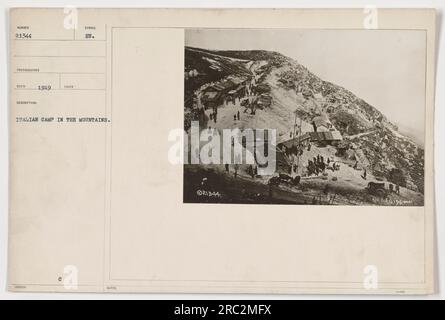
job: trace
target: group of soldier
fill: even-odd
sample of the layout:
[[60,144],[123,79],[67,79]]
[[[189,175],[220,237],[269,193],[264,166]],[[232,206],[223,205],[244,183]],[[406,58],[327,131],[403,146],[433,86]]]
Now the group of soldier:
[[325,172],[326,169],[329,169],[333,171],[338,170],[339,170],[339,166],[334,162],[331,161],[330,158],[327,158],[326,163],[324,157],[320,155],[315,156],[312,160],[308,160],[307,171],[308,169],[308,176],[314,175],[318,175],[317,176],[321,173]]

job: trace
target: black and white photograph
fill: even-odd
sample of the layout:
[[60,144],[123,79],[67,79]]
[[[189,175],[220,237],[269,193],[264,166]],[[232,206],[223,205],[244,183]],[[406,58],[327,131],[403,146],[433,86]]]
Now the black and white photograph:
[[185,34],[184,96],[184,128],[189,146],[184,154],[184,203],[278,204],[375,206],[424,206],[424,178],[426,33],[421,30],[229,29],[186,29]]

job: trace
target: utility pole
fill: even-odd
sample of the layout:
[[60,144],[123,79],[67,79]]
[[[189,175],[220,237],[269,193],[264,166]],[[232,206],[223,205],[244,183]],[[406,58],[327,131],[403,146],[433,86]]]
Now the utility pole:
[[[302,120],[300,116],[300,124],[298,140],[297,151],[297,172],[296,172],[298,175],[299,167],[299,160],[300,144],[301,130],[301,126]],[[297,109],[294,111],[295,115],[293,132],[292,149],[294,149],[295,137],[296,133],[297,119],[297,114],[298,106]],[[298,94],[297,89],[295,90],[296,96],[296,100]],[[291,168],[291,173],[293,169],[293,168]],[[292,166],[293,167],[293,163]],[[297,106],[297,103],[296,104]]]
[[302,124],[302,120],[300,117],[299,134],[298,139],[298,143],[297,160],[297,175],[298,175],[300,168],[300,150],[301,136],[302,132],[301,130]]
[[[292,146],[292,150],[294,150],[295,140],[296,133],[297,121],[297,109],[294,111],[295,115],[294,122],[293,133]],[[297,144],[297,163],[300,163],[299,162],[299,148]],[[293,167],[294,163],[292,162],[291,172],[293,171]],[[300,134],[301,132],[301,117],[300,119]],[[298,141],[300,140],[300,137],[299,136]],[[298,171],[298,167],[297,168],[297,173]],[[297,164],[297,166],[300,165],[298,164]]]
[[292,136],[293,134],[292,147],[294,147],[294,145],[296,132],[297,118],[296,109],[294,113],[295,115],[294,122],[293,131]]

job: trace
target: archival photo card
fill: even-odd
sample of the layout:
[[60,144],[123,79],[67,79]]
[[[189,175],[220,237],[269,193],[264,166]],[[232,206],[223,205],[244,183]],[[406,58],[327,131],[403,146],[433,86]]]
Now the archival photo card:
[[9,291],[140,293],[148,292],[309,294],[429,294],[435,291],[434,226],[434,116],[436,11],[429,9],[171,9],[17,8],[10,11],[10,174],[8,284]]

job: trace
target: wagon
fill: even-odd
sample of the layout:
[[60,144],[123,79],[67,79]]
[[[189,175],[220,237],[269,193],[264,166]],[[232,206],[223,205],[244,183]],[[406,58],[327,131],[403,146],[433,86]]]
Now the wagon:
[[370,194],[380,197],[385,198],[389,193],[389,192],[385,187],[385,183],[381,182],[369,182],[367,187],[366,188],[367,192]]

